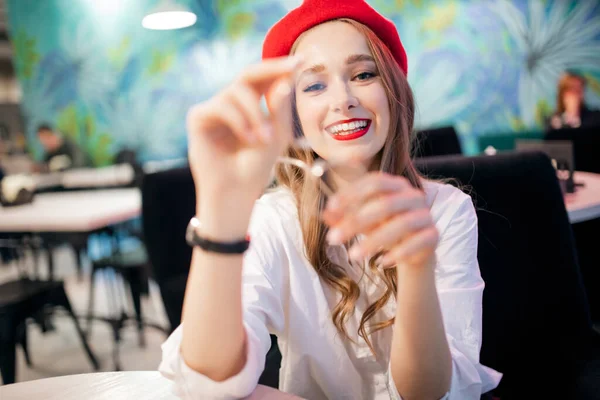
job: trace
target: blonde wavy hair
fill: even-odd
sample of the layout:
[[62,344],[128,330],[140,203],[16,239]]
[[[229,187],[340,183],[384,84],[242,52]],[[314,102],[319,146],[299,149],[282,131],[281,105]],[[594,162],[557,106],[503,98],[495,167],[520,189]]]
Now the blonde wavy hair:
[[[325,198],[319,187],[319,183],[315,179],[307,178],[302,170],[294,166],[282,164],[277,166],[275,173],[278,184],[288,187],[295,195],[307,258],[314,267],[320,278],[340,295],[340,299],[332,312],[332,320],[341,336],[351,341],[345,327],[345,322],[355,311],[355,304],[360,294],[359,286],[347,273],[343,267],[332,262],[326,254],[326,235],[329,228],[319,219],[320,211],[324,208]],[[383,172],[406,177],[414,187],[422,189],[421,177],[411,162],[411,145],[410,141],[414,118],[414,102],[413,95],[405,76],[387,47],[372,30],[362,24],[350,19],[338,19],[351,25],[364,35],[376,64],[379,76],[387,94],[390,111],[390,122],[389,133],[383,148],[377,155],[371,169],[378,169]],[[397,282],[396,267],[383,270],[376,265],[374,256],[367,266],[363,264],[363,271],[367,268],[375,276],[380,277],[386,288],[384,294],[377,300],[368,306],[362,316],[357,334],[365,340],[374,355],[376,353],[370,339],[371,334],[394,324],[394,318],[387,321],[369,324],[369,322],[397,291]],[[318,157],[312,150],[291,148],[287,152],[288,157],[294,157],[310,164]],[[294,99],[293,104],[293,130],[296,137],[303,135]],[[292,55],[302,35],[292,49]]]

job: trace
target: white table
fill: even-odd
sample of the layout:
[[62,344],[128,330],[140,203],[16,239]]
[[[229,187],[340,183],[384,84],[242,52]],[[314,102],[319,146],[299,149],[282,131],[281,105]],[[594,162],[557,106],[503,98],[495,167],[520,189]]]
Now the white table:
[[[93,190],[49,193],[37,194],[31,204],[9,207],[0,207],[0,232],[7,232],[21,234],[34,234],[51,233],[55,235],[64,234],[81,234],[86,235],[107,227],[130,220],[141,214],[141,192],[136,188]],[[48,255],[49,277],[53,278],[54,264],[52,253],[48,247]]]
[[600,217],[600,174],[577,171],[574,175],[574,181],[577,183],[583,183],[585,186],[577,187],[575,193],[565,194],[565,202],[569,217],[571,223],[576,223],[594,219]]
[[[170,381],[161,376],[158,372],[152,371],[148,372],[115,372],[86,374],[65,376],[31,381],[4,386],[0,386],[0,400],[36,400],[40,399],[49,400],[128,400],[133,399],[156,400],[174,400],[178,398],[172,393]],[[253,400],[299,400],[300,398],[290,395],[271,388],[259,385],[255,391],[248,399]]]
[[141,215],[141,194],[139,189],[133,188],[117,189],[62,192],[36,194],[32,204],[11,207],[0,207],[0,232],[90,232],[100,228],[126,221]]

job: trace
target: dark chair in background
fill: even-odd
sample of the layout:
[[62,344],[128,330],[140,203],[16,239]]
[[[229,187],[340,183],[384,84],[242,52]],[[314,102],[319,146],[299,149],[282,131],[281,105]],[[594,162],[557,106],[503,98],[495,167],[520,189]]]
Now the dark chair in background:
[[47,307],[60,306],[68,312],[74,323],[87,355],[95,370],[99,370],[99,364],[89,345],[74,313],[68,298],[62,281],[49,281],[33,280],[24,278],[0,284],[0,370],[4,384],[16,383],[16,347],[19,342],[24,351],[27,364],[31,367],[31,361],[27,346],[27,319],[35,318]]
[[115,156],[114,160],[114,164],[127,164],[131,166],[133,170],[134,174],[134,178],[129,186],[140,187],[143,179],[144,173],[143,168],[139,160],[138,161],[137,153],[133,150],[125,148],[119,151]]
[[[572,226],[580,262],[583,281],[588,294],[592,319],[596,324],[600,326],[600,271],[598,259],[598,240],[600,229],[600,218],[577,223]],[[596,173],[600,173],[600,126],[586,128],[553,130],[548,132],[545,137],[546,141],[569,140],[573,143],[575,170]],[[578,178],[575,174],[575,183]]]
[[538,131],[524,131],[516,132],[512,131],[508,132],[484,134],[477,137],[478,147],[478,153],[483,153],[490,146],[499,152],[506,151],[512,151],[516,149],[516,142],[519,140],[543,140],[545,132],[537,130]]
[[481,363],[504,373],[504,377],[494,395],[503,399],[596,399],[600,398],[600,349],[598,336],[592,329],[585,292],[581,279],[571,228],[554,168],[547,156],[540,153],[510,153],[491,157],[438,157],[417,160],[417,167],[427,176],[434,178],[455,178],[470,190],[475,201],[479,222],[479,243],[478,256],[481,272],[486,285],[483,298],[483,344],[481,354]]
[[598,152],[600,148],[600,127],[591,128],[566,129],[552,130],[545,135],[544,140],[550,141],[557,140],[568,140],[572,141],[575,164],[575,170],[596,173],[600,173],[600,158]]
[[142,214],[144,239],[152,268],[151,272],[152,276],[159,286],[172,331],[180,324],[185,288],[191,261],[192,250],[185,241],[185,230],[196,209],[195,191],[190,169],[186,168],[168,170],[146,175],[142,184]]
[[[148,324],[143,319],[141,300],[143,294],[148,292],[143,289],[147,285],[149,266],[148,257],[142,244],[129,249],[122,249],[118,239],[119,232],[112,232],[110,237],[105,239],[106,244],[110,247],[109,255],[96,260],[91,260],[92,267],[90,275],[90,282],[86,331],[86,337],[91,335],[92,319],[99,319],[110,324],[113,331],[113,360],[115,370],[120,371],[121,367],[119,352],[121,340],[121,331],[130,318],[126,310],[128,304],[122,304],[121,282],[116,277],[120,277],[129,289],[133,305],[138,333],[139,347],[145,347],[144,326]],[[104,273],[104,287],[106,291],[105,295],[108,305],[107,309],[113,316],[106,318],[99,318],[94,315],[96,279],[99,273]]]
[[[95,281],[97,274],[103,272],[105,277],[105,288],[109,311],[114,314],[111,318],[100,318],[110,324],[113,330],[113,362],[116,370],[121,370],[119,351],[121,339],[121,331],[130,318],[126,312],[126,304],[120,304],[120,284],[115,277],[120,276],[129,289],[132,299],[138,333],[138,340],[140,347],[145,347],[144,326],[148,325],[162,330],[162,328],[144,321],[141,303],[142,295],[148,294],[148,279],[151,269],[140,226],[134,221],[128,221],[118,226],[107,228],[95,238],[108,250],[103,257],[91,261],[90,287],[89,296],[86,334],[90,335],[94,309]],[[127,186],[141,188],[144,172],[135,152],[129,149],[123,149],[115,155],[114,164],[129,164],[134,172],[134,178]]]
[[[598,234],[600,230],[600,219],[595,219],[574,224],[572,226],[578,253],[583,280],[589,297],[590,309],[593,321],[600,325],[600,272],[598,258]],[[545,137],[545,141],[567,140],[572,141],[575,165],[575,170],[596,173],[600,173],[600,127],[587,127],[585,128],[571,129],[567,128],[549,131]],[[577,176],[574,181],[577,182]]]
[[[185,238],[185,231],[190,219],[195,214],[196,206],[195,190],[190,168],[186,167],[148,174],[144,178],[142,188],[142,209],[144,237],[152,268],[153,277],[159,286],[172,331],[180,324],[185,291],[191,260],[192,250],[187,244]],[[281,355],[277,346],[277,340],[275,336],[271,335],[272,346],[267,355],[265,370],[258,383],[276,388],[278,387],[279,370]]]
[[431,129],[429,129],[416,132],[416,139],[414,142],[413,155],[418,158],[425,157],[448,155],[457,155],[462,154],[462,150],[460,141],[454,127],[450,126]]

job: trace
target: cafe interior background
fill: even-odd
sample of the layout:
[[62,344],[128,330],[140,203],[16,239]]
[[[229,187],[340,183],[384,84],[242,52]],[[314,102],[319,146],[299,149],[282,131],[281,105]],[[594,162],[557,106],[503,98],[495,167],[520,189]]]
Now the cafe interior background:
[[[47,123],[83,148],[94,167],[100,170],[115,164],[115,157],[122,149],[134,150],[138,162],[146,167],[167,168],[184,165],[187,149],[185,118],[188,107],[211,97],[248,65],[260,61],[261,44],[268,27],[301,2],[291,0],[3,0],[0,27],[0,123],[3,127],[1,165],[24,157],[38,163],[44,155],[35,131],[40,124]],[[600,108],[600,7],[597,1],[537,0],[371,0],[373,6],[395,22],[408,53],[410,82],[417,100],[416,127],[421,130],[453,126],[465,157],[483,153],[482,138],[542,133],[546,119],[556,107],[556,84],[563,70],[575,70],[587,80],[585,99],[590,108]],[[51,317],[53,328],[44,333],[35,320],[28,323],[32,367],[27,367],[22,352],[17,353],[17,381],[92,371],[70,321],[61,315]],[[77,274],[77,258],[68,242],[53,249],[55,273],[64,283],[76,313],[87,313],[91,264],[102,248],[103,237],[89,237],[81,275]],[[166,337],[161,329],[145,329],[146,347],[140,347],[134,323],[122,328],[120,369],[155,370],[160,360],[160,344]],[[198,19],[192,26],[174,30],[152,30],[142,27],[143,17],[166,5],[193,12]],[[88,338],[104,371],[114,370],[111,325],[96,321]],[[145,319],[160,327],[168,323],[158,287],[152,279],[142,302]],[[107,285],[119,276],[108,274],[97,279],[95,313],[111,312],[106,307]],[[0,266],[0,281],[16,279],[19,260],[12,260]],[[37,261],[44,271],[46,258],[25,254],[26,269]]]

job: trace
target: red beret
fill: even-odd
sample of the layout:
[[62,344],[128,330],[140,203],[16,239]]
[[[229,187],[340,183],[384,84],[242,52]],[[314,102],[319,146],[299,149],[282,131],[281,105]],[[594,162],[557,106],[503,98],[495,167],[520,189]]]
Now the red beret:
[[304,0],[302,5],[288,13],[269,30],[264,41],[262,57],[264,59],[289,55],[292,47],[297,38],[304,32],[317,25],[334,19],[345,18],[354,20],[367,26],[386,44],[402,70],[407,74],[408,69],[406,53],[400,39],[396,28],[393,22],[382,16],[363,0]]

